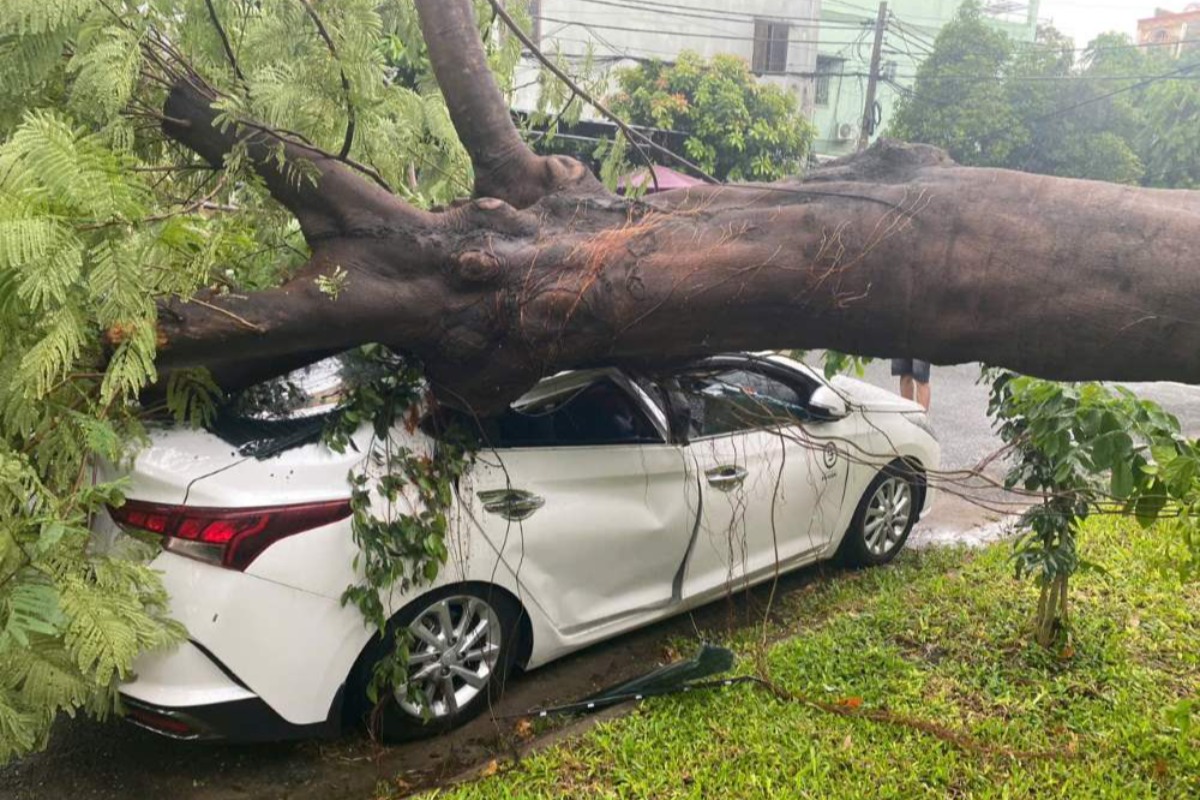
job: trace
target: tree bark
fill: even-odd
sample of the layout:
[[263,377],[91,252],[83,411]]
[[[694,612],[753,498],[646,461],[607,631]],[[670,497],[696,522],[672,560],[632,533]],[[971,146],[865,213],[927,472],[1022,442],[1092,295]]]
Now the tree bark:
[[475,186],[477,195],[495,197],[520,208],[530,205],[549,192],[572,188],[577,193],[603,193],[603,187],[580,162],[561,156],[544,157],[533,154],[520,137],[513,123],[510,110],[490,72],[471,3],[436,0],[417,0],[421,30],[430,54],[431,63],[455,127],[476,171]]
[[[872,356],[905,355],[944,364],[978,360],[1047,378],[1200,381],[1200,193],[1155,190],[957,166],[935,148],[888,142],[787,183],[681,189],[634,202],[610,195],[575,161],[536,157],[521,144],[485,63],[469,0],[417,0],[434,68],[477,171],[477,200],[440,213],[418,212],[334,160],[257,128],[216,129],[208,98],[192,84],[178,85],[167,102],[167,116],[188,122],[164,127],[168,135],[217,164],[242,135],[272,194],[298,216],[314,260],[281,289],[173,307],[161,317],[163,367],[208,364],[237,384],[259,378],[302,355],[377,340],[420,357],[442,399],[486,413],[501,408],[542,376],[558,370],[600,364],[649,366],[732,349],[829,348]],[[281,140],[288,159],[316,164],[316,182],[299,186],[280,177],[270,155]],[[315,278],[335,265],[350,273],[336,301],[316,290]]]

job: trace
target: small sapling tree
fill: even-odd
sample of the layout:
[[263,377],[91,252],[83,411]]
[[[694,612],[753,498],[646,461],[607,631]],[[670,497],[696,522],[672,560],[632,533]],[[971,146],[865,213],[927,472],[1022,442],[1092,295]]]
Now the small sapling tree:
[[1018,538],[1013,556],[1017,577],[1032,577],[1040,589],[1035,624],[1035,639],[1044,647],[1064,645],[1069,634],[1068,590],[1071,577],[1081,569],[1099,567],[1080,558],[1076,544],[1083,522],[1094,513],[1133,514],[1146,527],[1165,516],[1179,517],[1189,529],[1200,504],[1200,450],[1197,443],[1184,438],[1178,420],[1151,401],[1140,399],[1126,388],[1094,383],[1070,384],[1047,381],[1005,372],[994,375],[989,410],[1005,443],[1012,449],[1013,459],[1005,481],[1007,487],[1036,494],[1041,499],[1023,514],[1024,533]]

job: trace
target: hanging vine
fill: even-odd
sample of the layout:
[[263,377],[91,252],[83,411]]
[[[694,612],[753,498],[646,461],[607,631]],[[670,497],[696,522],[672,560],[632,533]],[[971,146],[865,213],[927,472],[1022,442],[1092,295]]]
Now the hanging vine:
[[[350,472],[353,539],[358,548],[353,564],[359,580],[345,589],[341,602],[357,607],[367,623],[392,640],[389,655],[373,664],[367,699],[377,705],[383,692],[407,685],[409,634],[404,628],[389,630],[388,622],[396,609],[388,607],[387,598],[434,582],[447,559],[454,486],[472,462],[473,448],[466,434],[454,426],[433,430],[433,415],[436,405],[425,383],[420,365],[379,345],[366,345],[344,362],[345,400],[328,422],[324,432],[325,444],[338,453],[357,447],[354,436],[368,422],[373,430],[360,467]],[[430,444],[424,451],[418,446],[423,440]]]

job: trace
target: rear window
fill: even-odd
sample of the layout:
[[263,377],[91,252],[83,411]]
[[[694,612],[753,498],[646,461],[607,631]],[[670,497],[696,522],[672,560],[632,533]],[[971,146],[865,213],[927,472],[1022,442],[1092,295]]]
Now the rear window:
[[325,415],[336,409],[346,396],[347,374],[352,368],[351,354],[343,353],[317,362],[256,385],[232,395],[225,409],[229,415],[244,419],[272,421],[306,418]]
[[291,448],[312,444],[320,440],[329,417],[347,397],[349,386],[360,378],[365,362],[354,350],[314,362],[314,363],[232,394],[209,428],[210,432],[237,448],[240,454],[261,459],[269,458]]

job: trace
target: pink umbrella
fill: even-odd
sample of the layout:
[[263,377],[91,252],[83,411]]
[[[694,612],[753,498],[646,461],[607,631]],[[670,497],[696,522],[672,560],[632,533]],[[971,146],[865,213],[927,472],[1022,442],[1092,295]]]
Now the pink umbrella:
[[[663,191],[694,186],[703,185],[704,181],[689,176],[664,166],[652,166],[658,185],[658,191]],[[640,188],[646,186],[648,194],[655,191],[654,183],[646,169],[642,168],[618,179],[617,188],[618,193],[625,193],[628,187],[632,186]]]

